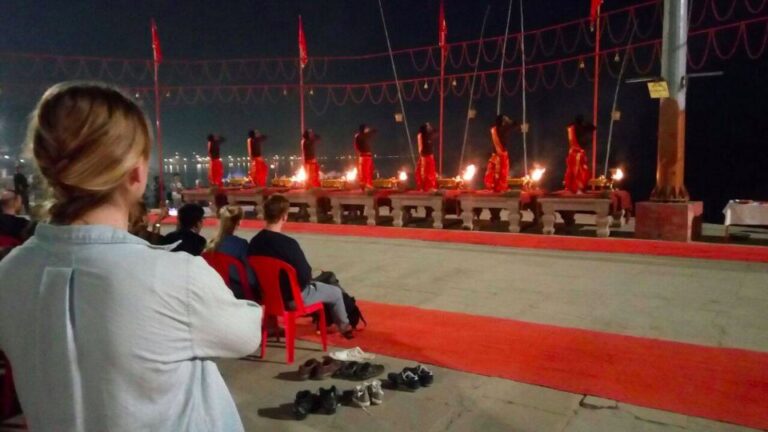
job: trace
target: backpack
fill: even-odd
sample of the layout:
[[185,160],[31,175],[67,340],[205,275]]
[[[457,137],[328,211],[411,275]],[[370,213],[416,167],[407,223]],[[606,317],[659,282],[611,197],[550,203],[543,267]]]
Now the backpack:
[[[355,297],[350,296],[340,285],[339,280],[333,272],[325,271],[313,280],[320,282],[336,286],[341,289],[344,303],[350,325],[356,330],[361,321],[367,326],[367,322],[363,316],[361,311],[356,302]],[[331,321],[330,317],[332,317],[333,309],[332,305],[328,304],[324,304],[324,308],[327,322],[325,323],[327,324]],[[319,326],[319,313],[313,313],[312,316],[313,323]]]

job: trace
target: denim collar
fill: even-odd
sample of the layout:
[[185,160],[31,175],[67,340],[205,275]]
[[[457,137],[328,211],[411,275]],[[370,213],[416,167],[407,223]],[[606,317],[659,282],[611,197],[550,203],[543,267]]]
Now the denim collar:
[[148,242],[125,231],[104,225],[63,225],[39,224],[36,228],[34,236],[37,240],[45,243],[58,244],[64,243],[87,244],[133,244],[146,246],[151,248],[170,251],[177,245],[175,244],[158,246],[149,244]]

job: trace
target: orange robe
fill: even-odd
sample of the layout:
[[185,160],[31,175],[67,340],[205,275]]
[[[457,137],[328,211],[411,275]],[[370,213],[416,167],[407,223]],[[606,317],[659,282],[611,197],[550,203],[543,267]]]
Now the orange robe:
[[488,162],[484,182],[487,189],[496,192],[505,192],[508,188],[509,166],[509,155],[498,133],[497,126],[491,127],[491,136],[494,148],[494,151]]
[[590,176],[588,164],[585,150],[579,145],[576,135],[576,130],[574,125],[570,125],[568,128],[569,151],[566,160],[565,189],[573,193],[582,192],[586,190]]

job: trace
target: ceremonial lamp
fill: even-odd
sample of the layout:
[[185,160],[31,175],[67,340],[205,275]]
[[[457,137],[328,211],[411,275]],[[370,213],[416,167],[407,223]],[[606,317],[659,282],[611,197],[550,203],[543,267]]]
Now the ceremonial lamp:
[[463,170],[462,174],[455,177],[449,178],[438,178],[438,187],[441,189],[455,189],[464,188],[468,184],[470,184],[476,173],[476,167],[474,164],[470,164]]
[[407,173],[403,170],[398,172],[398,177],[384,178],[378,178],[373,180],[373,185],[375,189],[405,189],[406,183],[408,179]]
[[622,168],[614,168],[610,170],[611,175],[610,180],[603,175],[595,179],[591,179],[588,183],[592,190],[614,190],[616,184],[622,180],[625,176]]

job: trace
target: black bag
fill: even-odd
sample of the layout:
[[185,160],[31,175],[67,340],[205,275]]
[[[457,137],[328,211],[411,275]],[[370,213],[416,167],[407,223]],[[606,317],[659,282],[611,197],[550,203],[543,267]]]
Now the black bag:
[[[338,279],[333,272],[323,271],[314,281],[336,286],[341,289],[344,303],[350,325],[356,330],[361,320],[367,328],[367,322],[363,316],[361,311],[357,305],[355,298],[351,296],[341,287]],[[326,324],[330,324],[332,320],[333,308],[331,304],[324,304],[324,307],[326,319]],[[319,326],[319,314],[313,313],[312,315],[313,323]]]

